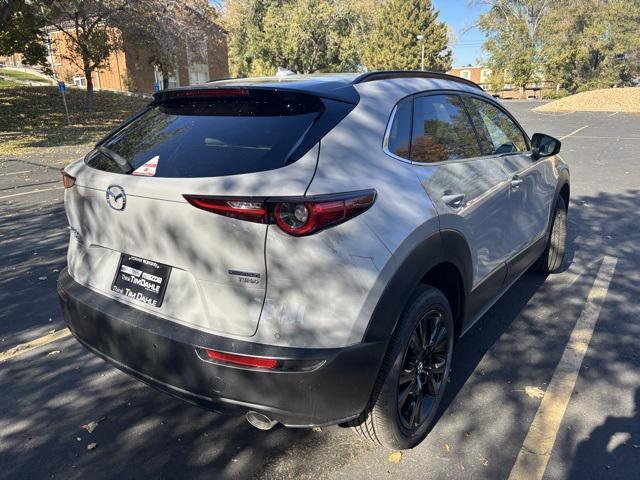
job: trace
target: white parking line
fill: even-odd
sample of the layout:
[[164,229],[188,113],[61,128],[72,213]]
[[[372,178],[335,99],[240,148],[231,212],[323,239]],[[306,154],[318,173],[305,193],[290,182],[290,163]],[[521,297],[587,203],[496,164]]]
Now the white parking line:
[[5,173],[1,173],[0,176],[4,176],[13,175],[23,174],[32,172],[32,170],[25,170],[27,171],[22,171]]
[[640,137],[629,137],[607,136],[598,136],[580,135],[576,135],[572,137],[574,138],[595,139],[600,139],[621,140],[640,140]]
[[540,115],[550,116],[557,117],[565,116],[576,112],[573,111],[569,111],[562,113],[552,113],[538,112],[534,110],[530,110],[533,112]]
[[582,363],[591,339],[618,260],[614,257],[604,256],[592,287],[588,295],[586,303],[573,329],[567,345],[553,375],[508,478],[512,480],[539,480],[543,478],[562,420],[575,386]]
[[63,329],[35,339],[29,342],[18,345],[15,347],[4,352],[0,352],[0,363],[1,363],[19,355],[23,354],[35,349],[53,342],[59,340],[63,339],[71,335],[71,333],[67,327]]
[[612,113],[608,115],[607,116],[607,117],[611,117],[616,115],[620,112],[616,112]]
[[57,186],[59,187],[55,187],[44,189],[38,189],[26,192],[18,193],[9,195],[1,196],[0,195],[0,200],[15,197],[24,195],[35,194],[48,191],[63,189],[65,187],[61,186]]
[[559,138],[559,140],[563,140],[574,135],[575,134],[589,127],[586,125],[582,127],[581,127],[570,133],[566,135]]

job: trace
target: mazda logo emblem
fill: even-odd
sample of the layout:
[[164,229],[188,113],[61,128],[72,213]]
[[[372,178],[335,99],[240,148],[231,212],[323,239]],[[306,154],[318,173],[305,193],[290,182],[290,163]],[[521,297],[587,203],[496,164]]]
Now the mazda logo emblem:
[[112,185],[107,188],[106,193],[106,199],[108,204],[112,209],[120,211],[125,209],[126,203],[126,195],[123,188],[117,185]]

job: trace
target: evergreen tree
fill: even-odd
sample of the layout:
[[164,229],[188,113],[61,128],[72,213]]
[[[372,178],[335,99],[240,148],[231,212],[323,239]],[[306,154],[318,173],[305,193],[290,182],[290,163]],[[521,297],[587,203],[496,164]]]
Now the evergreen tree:
[[[438,11],[434,9],[430,0],[387,0],[378,8],[374,30],[367,44],[364,59],[364,63],[367,68],[379,70],[384,69],[416,70],[421,68],[422,41],[424,42],[424,62],[425,70],[440,71],[446,71],[451,67],[452,55],[448,46],[448,31],[445,23],[438,21]],[[423,40],[418,40],[417,35],[423,35]]]

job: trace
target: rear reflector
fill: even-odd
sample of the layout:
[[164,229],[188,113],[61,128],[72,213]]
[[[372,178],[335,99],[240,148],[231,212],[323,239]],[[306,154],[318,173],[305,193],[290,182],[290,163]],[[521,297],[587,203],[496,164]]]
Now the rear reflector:
[[265,369],[274,369],[278,364],[278,360],[273,358],[255,357],[233,354],[211,350],[206,349],[205,351],[208,359],[218,362],[234,365]]
[[312,234],[326,228],[340,224],[362,213],[372,206],[376,198],[376,190],[367,190],[340,194],[305,197],[264,198],[264,199],[250,197],[240,198],[234,197],[225,198],[190,195],[184,195],[185,199],[194,206],[203,210],[236,219],[258,223],[276,224],[283,231],[294,236],[303,236]]
[[70,188],[74,186],[76,178],[72,176],[63,171],[61,171],[62,177],[62,182],[64,186],[64,188]]

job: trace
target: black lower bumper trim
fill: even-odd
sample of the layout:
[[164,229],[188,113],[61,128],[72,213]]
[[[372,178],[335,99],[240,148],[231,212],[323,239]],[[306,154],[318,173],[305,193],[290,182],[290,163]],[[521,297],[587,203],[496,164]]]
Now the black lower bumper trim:
[[[320,426],[338,423],[359,415],[368,402],[383,354],[383,345],[379,343],[362,343],[349,347],[333,349],[315,349],[280,347],[242,341],[205,333],[150,314],[113,300],[75,282],[65,269],[60,275],[58,285],[64,317],[71,331],[81,344],[118,368],[148,384],[195,404],[222,413],[240,414],[250,410],[258,411],[288,426]],[[282,372],[259,371],[213,364],[202,361],[195,352],[198,347],[248,355],[265,356],[295,360],[325,360],[321,368],[307,372]]]

